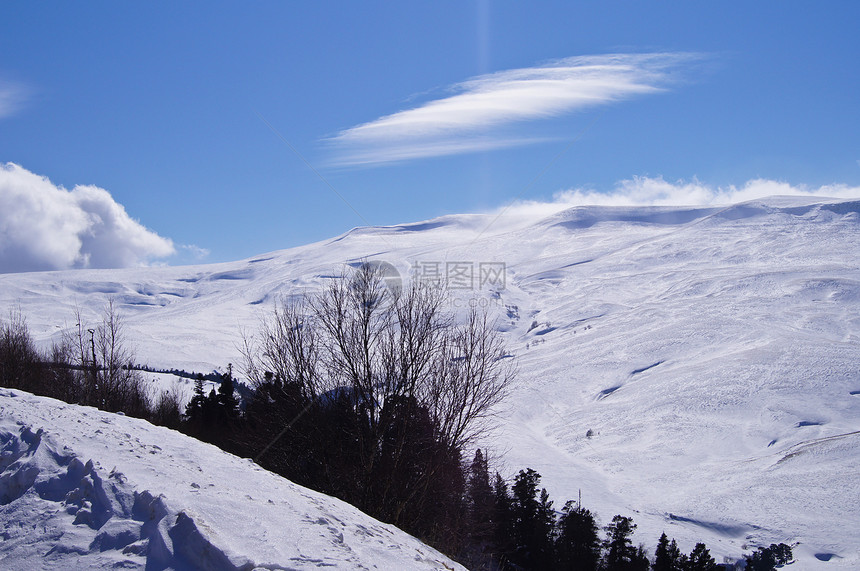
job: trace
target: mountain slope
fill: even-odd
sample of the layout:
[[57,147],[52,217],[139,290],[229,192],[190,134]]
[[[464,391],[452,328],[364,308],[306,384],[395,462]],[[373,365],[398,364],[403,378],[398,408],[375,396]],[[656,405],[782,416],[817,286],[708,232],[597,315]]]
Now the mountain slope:
[[529,466],[539,471],[558,506],[582,491],[583,503],[608,522],[615,513],[631,515],[639,526],[635,539],[651,547],[664,530],[688,552],[696,541],[705,541],[715,554],[733,558],[759,544],[800,542],[795,550],[805,569],[853,568],[860,564],[860,537],[847,524],[860,518],[860,203],[854,201],[778,197],[725,207],[578,207],[544,217],[451,216],[418,224],[354,230],[336,239],[233,263],[192,267],[0,275],[0,304],[20,303],[36,337],[47,342],[72,322],[75,302],[93,320],[109,297],[119,303],[143,363],[206,370],[239,361],[237,344],[279,297],[314,290],[362,259],[388,261],[405,277],[427,278],[434,269],[495,268],[504,263],[504,280],[473,281],[471,287],[452,289],[452,306],[482,305],[495,314],[520,367],[516,388],[500,414],[499,428],[486,443],[508,473]]
[[0,567],[7,569],[137,568],[156,569],[316,569],[330,566],[339,569],[452,569],[461,567],[402,531],[373,519],[345,503],[301,487],[212,446],[146,422],[0,388],[0,511],[3,527],[0,544]]

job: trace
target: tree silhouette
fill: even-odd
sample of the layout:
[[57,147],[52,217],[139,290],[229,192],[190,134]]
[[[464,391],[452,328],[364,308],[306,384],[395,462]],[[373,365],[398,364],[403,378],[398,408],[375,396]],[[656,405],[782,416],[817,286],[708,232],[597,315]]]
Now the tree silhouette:
[[493,490],[490,483],[488,462],[481,449],[477,449],[469,469],[466,488],[467,524],[469,542],[480,555],[492,551],[495,500]]
[[541,477],[536,471],[529,468],[519,472],[512,487],[512,507],[513,535],[516,546],[511,559],[520,566],[531,569],[549,568],[552,564],[553,550],[554,514],[552,510],[552,504],[545,489],[541,491],[539,500],[537,488]]
[[641,547],[637,549],[632,544],[631,537],[637,526],[629,517],[616,515],[610,524],[606,526],[607,537],[604,541],[605,554],[604,555],[603,566],[606,571],[632,571],[647,570],[650,564]]
[[687,571],[715,571],[717,567],[715,560],[710,554],[709,551],[704,543],[697,543],[690,555],[686,567]]
[[557,568],[566,571],[595,571],[600,563],[601,549],[601,542],[598,534],[599,530],[594,515],[588,510],[572,501],[568,501],[563,508],[558,523],[558,535],[556,540]]
[[747,571],[773,571],[778,566],[786,565],[793,557],[791,547],[783,543],[779,544],[772,544],[768,547],[760,547],[750,555],[746,557],[746,567]]

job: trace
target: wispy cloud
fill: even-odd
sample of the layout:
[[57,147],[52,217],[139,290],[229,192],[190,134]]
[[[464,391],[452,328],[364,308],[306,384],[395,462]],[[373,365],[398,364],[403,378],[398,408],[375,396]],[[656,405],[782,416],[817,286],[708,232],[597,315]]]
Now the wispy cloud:
[[0,79],[0,118],[8,117],[12,115],[22,108],[27,99],[30,90],[23,84],[6,80]]
[[415,140],[408,144],[376,145],[356,146],[352,149],[342,152],[335,164],[344,166],[355,165],[366,165],[398,162],[424,158],[474,152],[495,150],[543,142],[549,140],[545,138],[494,138],[487,136],[465,136],[461,138],[428,138],[424,140]]
[[70,191],[13,163],[0,164],[0,272],[12,272],[76,268],[110,268],[143,265],[153,260],[173,255],[175,251],[172,241],[157,234],[130,217],[123,206],[115,201],[108,191],[95,186],[76,186]]
[[[479,76],[453,86],[451,95],[347,129],[326,140],[334,147],[337,165],[375,164],[529,144],[542,140],[534,136],[500,136],[500,130],[513,124],[559,116],[589,107],[664,90],[684,66],[703,57],[692,53],[652,53],[648,54],[616,54],[567,58],[536,67],[510,70]],[[497,138],[503,139],[494,146],[489,143]]]
[[206,259],[211,253],[209,249],[200,247],[192,244],[183,244],[178,247],[189,255],[196,261],[201,261]]

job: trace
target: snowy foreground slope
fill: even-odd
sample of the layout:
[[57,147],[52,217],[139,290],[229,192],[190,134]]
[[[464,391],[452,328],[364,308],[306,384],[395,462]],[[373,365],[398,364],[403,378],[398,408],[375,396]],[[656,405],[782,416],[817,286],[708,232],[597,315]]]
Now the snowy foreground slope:
[[[603,525],[616,513],[632,516],[639,526],[634,539],[652,549],[663,530],[687,551],[703,540],[720,561],[772,542],[793,543],[801,569],[854,569],[860,565],[860,327],[860,202],[779,197],[723,207],[659,208],[578,207],[545,217],[450,216],[418,224],[356,229],[336,239],[231,263],[204,266],[0,275],[0,307],[20,304],[35,337],[46,344],[74,322],[74,304],[93,322],[110,296],[120,307],[142,363],[206,371],[240,361],[237,345],[279,297],[318,289],[349,265],[367,259],[391,262],[406,280],[452,269],[452,306],[478,303],[495,313],[520,370],[516,385],[499,416],[499,427],[486,442],[505,476],[527,466],[538,470],[557,507],[582,492],[583,505],[597,512]],[[496,270],[504,263],[504,280],[479,280],[481,269]],[[470,267],[475,275],[471,285],[461,281]]]
[[216,448],[146,422],[0,388],[0,526],[0,569],[35,569],[135,568],[158,569],[316,569],[323,567],[342,569],[463,569],[447,558],[396,528],[378,522],[344,502],[308,490]]

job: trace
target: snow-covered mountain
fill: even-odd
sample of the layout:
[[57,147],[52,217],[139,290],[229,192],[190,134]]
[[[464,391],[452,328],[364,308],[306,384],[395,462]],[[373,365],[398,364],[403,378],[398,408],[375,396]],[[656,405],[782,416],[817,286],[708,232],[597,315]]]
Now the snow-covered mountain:
[[451,216],[417,224],[357,229],[335,239],[232,263],[201,266],[0,275],[0,307],[19,303],[37,340],[48,342],[74,322],[74,305],[94,322],[110,296],[121,309],[141,363],[205,371],[240,362],[238,347],[243,331],[251,332],[278,297],[312,291],[362,259],[390,262],[405,279],[447,278],[454,308],[477,303],[495,313],[520,370],[515,388],[499,416],[499,427],[485,443],[506,475],[526,466],[537,469],[557,506],[581,492],[583,505],[597,512],[605,525],[615,513],[632,516],[639,527],[634,538],[652,549],[663,530],[687,551],[703,540],[717,557],[737,557],[757,545],[775,542],[800,543],[794,550],[802,569],[860,567],[860,471],[860,202],[814,198],[775,198],[723,207],[576,207],[547,217],[475,215]]

